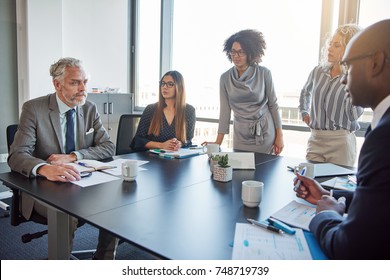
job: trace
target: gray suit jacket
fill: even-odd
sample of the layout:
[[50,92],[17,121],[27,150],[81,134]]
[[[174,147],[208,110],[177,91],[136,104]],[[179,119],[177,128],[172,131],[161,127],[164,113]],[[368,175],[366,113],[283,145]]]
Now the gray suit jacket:
[[[62,135],[60,121],[60,114],[56,98],[56,93],[34,99],[24,103],[18,129],[15,135],[14,141],[11,147],[8,159],[8,163],[11,169],[28,177],[33,177],[32,171],[35,166],[41,163],[45,163],[47,158],[53,154],[65,154],[65,148],[62,142]],[[78,152],[82,154],[85,159],[92,159],[99,160],[111,157],[115,152],[115,147],[103,125],[95,104],[87,100],[85,104],[77,107]],[[28,200],[23,195],[22,211],[25,218],[29,219],[34,205],[34,201],[30,196]],[[92,129],[93,133],[86,133]]]

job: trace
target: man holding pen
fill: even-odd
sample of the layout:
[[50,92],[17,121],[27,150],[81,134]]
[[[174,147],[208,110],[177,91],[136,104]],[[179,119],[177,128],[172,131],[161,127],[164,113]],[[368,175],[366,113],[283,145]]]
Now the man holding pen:
[[[325,254],[331,259],[389,259],[390,245],[388,241],[388,233],[384,228],[390,216],[390,177],[388,173],[390,169],[390,150],[387,145],[390,138],[390,36],[390,18],[374,24],[368,27],[351,40],[348,44],[341,64],[344,76],[342,81],[347,87],[347,92],[351,95],[353,105],[371,108],[374,112],[372,122],[366,133],[365,140],[359,156],[357,179],[357,187],[355,192],[333,190],[333,198],[330,192],[322,188],[316,181],[298,174],[295,183],[301,182],[296,190],[297,196],[317,205],[317,214],[311,222],[309,227],[315,236]],[[348,214],[347,218],[342,217],[344,213]]]

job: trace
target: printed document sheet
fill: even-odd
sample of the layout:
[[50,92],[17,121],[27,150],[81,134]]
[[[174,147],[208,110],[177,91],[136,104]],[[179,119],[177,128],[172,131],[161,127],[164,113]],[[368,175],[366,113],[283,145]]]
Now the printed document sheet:
[[335,177],[331,179],[321,183],[322,186],[330,188],[344,190],[355,191],[357,186],[356,183],[353,182],[347,178],[337,177]]
[[294,227],[301,228],[305,230],[309,231],[309,226],[310,222],[316,213],[316,208],[313,206],[309,206],[305,204],[300,203],[294,200],[270,216],[281,221]]
[[88,177],[81,178],[81,180],[77,181],[72,181],[72,183],[80,186],[81,187],[86,187],[95,185],[108,182],[117,180],[121,179],[121,178],[107,174],[106,174],[102,172],[98,171],[96,172],[92,172],[92,175]]
[[266,229],[254,225],[242,223],[237,223],[236,225],[233,250],[232,259],[237,260],[311,260],[312,258],[310,251],[302,230],[298,229],[294,235],[282,234],[276,233]]
[[251,170],[255,169],[255,157],[253,152],[215,152],[217,153],[212,153],[213,157],[215,155],[228,155],[228,160],[230,167],[231,165],[233,169],[247,169]]
[[[115,167],[116,168],[103,170],[103,172],[113,175],[117,176],[121,176],[122,174],[121,164],[124,162],[133,159],[117,159],[107,163]],[[141,171],[148,170],[139,166],[146,164],[150,161],[136,160],[139,168],[138,171]]]

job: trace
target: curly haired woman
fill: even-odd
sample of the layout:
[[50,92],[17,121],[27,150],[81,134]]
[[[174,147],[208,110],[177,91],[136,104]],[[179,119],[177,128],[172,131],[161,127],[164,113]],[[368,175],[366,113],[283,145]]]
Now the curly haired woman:
[[278,106],[271,74],[270,70],[264,67],[259,65],[262,60],[266,46],[262,33],[255,30],[243,30],[234,34],[227,39],[224,44],[224,51],[230,61],[234,63],[234,66],[220,76],[220,112],[218,134],[215,143],[221,144],[225,134],[229,134],[229,129],[231,114],[232,110],[234,113],[234,119],[233,148],[237,150],[279,154],[282,152],[284,146],[281,119]]

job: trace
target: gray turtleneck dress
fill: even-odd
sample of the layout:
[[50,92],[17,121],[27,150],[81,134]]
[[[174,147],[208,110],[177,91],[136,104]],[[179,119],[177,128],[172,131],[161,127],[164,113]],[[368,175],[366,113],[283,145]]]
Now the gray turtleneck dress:
[[229,124],[232,110],[234,114],[234,119],[233,148],[239,150],[266,153],[272,153],[276,134],[275,128],[282,128],[281,119],[278,106],[271,73],[267,68],[257,65],[249,66],[239,79],[236,67],[233,67],[221,75],[220,82],[220,112],[218,133],[225,134],[229,134]]

